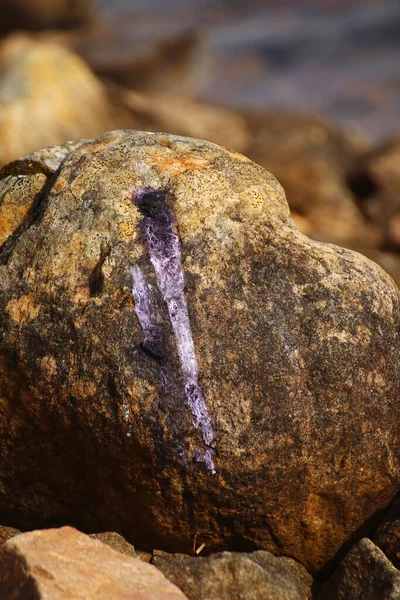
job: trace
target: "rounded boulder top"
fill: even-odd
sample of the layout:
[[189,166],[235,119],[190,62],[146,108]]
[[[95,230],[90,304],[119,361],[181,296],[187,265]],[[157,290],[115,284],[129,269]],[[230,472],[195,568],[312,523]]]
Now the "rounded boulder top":
[[174,136],[123,130],[67,147],[54,168],[41,171],[40,153],[35,153],[35,170],[24,158],[0,172],[0,211],[24,199],[18,218],[6,218],[0,257],[0,521],[26,528],[72,523],[88,531],[110,530],[119,532],[138,547],[190,553],[194,538],[208,550],[250,550],[261,548],[295,558],[317,572],[376,511],[386,506],[399,490],[399,292],[388,275],[372,262],[351,251],[305,238],[293,225],[283,190],[273,176],[243,156],[207,142]]

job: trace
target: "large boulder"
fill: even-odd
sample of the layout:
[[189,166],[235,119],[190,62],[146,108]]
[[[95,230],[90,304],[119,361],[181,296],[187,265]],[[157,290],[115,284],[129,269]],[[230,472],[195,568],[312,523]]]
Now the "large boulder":
[[362,256],[340,248],[311,241],[298,232],[291,221],[283,190],[273,176],[246,158],[205,142],[165,135],[118,130],[72,150],[45,183],[30,214],[6,240],[0,251],[0,521],[27,528],[70,521],[90,531],[115,530],[139,547],[190,553],[194,537],[209,551],[226,548],[244,550],[262,548],[298,559],[311,571],[319,570],[364,522],[389,503],[400,487],[399,452],[399,290],[380,268]]

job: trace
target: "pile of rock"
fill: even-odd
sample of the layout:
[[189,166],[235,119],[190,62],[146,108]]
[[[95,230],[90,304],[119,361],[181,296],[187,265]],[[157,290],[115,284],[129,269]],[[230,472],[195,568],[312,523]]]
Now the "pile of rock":
[[132,546],[117,534],[108,532],[90,537],[70,527],[64,527],[16,535],[0,548],[0,598],[5,600],[12,598],[23,600],[33,597],[40,599],[50,597],[54,600],[103,598],[157,600],[174,599],[201,600],[207,598],[250,600],[306,600],[311,598],[311,578],[301,565],[292,566],[290,562],[275,557],[268,552],[260,551],[248,554],[238,554],[226,552],[206,558],[197,558],[181,555],[171,555],[157,551],[149,555],[149,561],[141,559]]
[[[114,532],[86,535],[70,527],[35,531],[22,534],[16,529],[0,527],[0,598],[6,600],[15,599],[22,600],[51,598],[55,600],[102,598],[124,599],[163,600],[167,598],[194,600],[312,600],[339,600],[345,598],[356,600],[396,600],[400,593],[400,572],[370,539],[364,538],[357,542],[327,581],[314,580],[301,564],[289,558],[275,556],[269,552],[261,550],[247,553],[224,552],[204,557],[168,553],[156,550],[151,553],[138,551],[121,536]],[[395,548],[398,557],[400,552],[400,538],[397,534]]]

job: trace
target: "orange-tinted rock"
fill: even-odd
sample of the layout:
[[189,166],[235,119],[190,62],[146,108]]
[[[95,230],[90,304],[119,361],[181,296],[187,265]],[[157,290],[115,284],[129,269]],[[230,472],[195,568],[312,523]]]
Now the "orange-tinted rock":
[[82,143],[69,142],[59,146],[37,151],[9,164],[4,168],[0,170],[0,245],[4,243],[23,223],[27,224],[34,215],[34,208],[39,204],[40,196],[49,176],[54,173],[67,154]]
[[50,598],[54,600],[107,600],[111,599],[116,600],[185,600],[185,596],[176,586],[171,583],[154,567],[134,558],[126,556],[113,550],[106,545],[83,534],[70,527],[38,531],[22,534],[10,540],[0,548],[0,600],[27,600],[33,598],[38,600]]
[[61,143],[69,140],[99,135],[111,127],[119,124],[114,107],[110,104],[107,93],[101,84],[79,57],[59,45],[18,35],[5,40],[0,47],[0,87],[2,91],[0,98],[0,166],[25,154],[44,147]]
[[9,539],[14,536],[19,534],[21,532],[17,529],[12,527],[2,526],[0,526],[0,546],[4,543]]
[[[0,520],[26,527],[71,521],[88,531],[117,531],[139,548],[191,552],[194,537],[208,549],[266,549],[296,558],[312,572],[321,568],[362,524],[391,501],[400,488],[398,431],[400,426],[399,385],[399,292],[389,277],[376,265],[351,251],[307,239],[292,224],[282,189],[274,177],[243,156],[202,141],[144,132],[116,131],[76,148],[65,158],[42,197],[36,217],[0,249]],[[173,290],[162,267],[173,274]]]

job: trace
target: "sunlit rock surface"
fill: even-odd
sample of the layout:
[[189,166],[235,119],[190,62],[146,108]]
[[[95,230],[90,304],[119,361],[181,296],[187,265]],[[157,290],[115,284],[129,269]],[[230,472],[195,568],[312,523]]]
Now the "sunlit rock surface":
[[[191,552],[194,536],[209,549],[249,550],[262,548],[297,559],[313,571],[318,570],[375,511],[386,506],[399,489],[399,295],[392,281],[379,267],[361,256],[341,248],[312,241],[295,230],[282,189],[273,176],[241,155],[196,139],[118,130],[71,150],[57,171],[47,176],[33,213],[14,230],[12,224],[0,252],[0,522],[27,528],[72,521],[85,529],[118,531],[139,548]],[[137,201],[144,189],[161,194],[164,210],[174,217],[164,231],[170,245],[179,244],[179,254],[164,268],[182,269],[177,295],[178,313],[186,306],[185,336],[190,330],[191,366],[195,357],[199,390],[213,433],[211,444],[191,407],[185,387],[185,370],[171,303],[149,243],[145,212]],[[139,292],[135,292],[134,273],[141,272],[143,290],[151,291],[147,306],[161,339],[147,346]],[[213,466],[204,459],[211,450]]]

